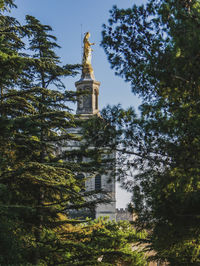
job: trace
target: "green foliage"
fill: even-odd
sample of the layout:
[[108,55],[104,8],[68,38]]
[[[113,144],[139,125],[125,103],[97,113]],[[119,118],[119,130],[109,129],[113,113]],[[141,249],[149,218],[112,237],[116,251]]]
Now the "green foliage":
[[[58,48],[56,37],[51,34],[51,26],[41,24],[37,19],[31,16],[26,16],[26,24],[22,25],[12,17],[6,16],[2,13],[0,17],[0,86],[1,90],[0,107],[0,237],[0,265],[112,265],[116,262],[124,260],[129,265],[144,265],[144,254],[131,251],[131,243],[137,241],[140,236],[134,231],[130,230],[130,225],[123,223],[118,224],[100,220],[92,222],[69,218],[71,211],[83,212],[94,209],[97,203],[105,202],[106,196],[102,193],[100,198],[96,191],[83,191],[83,180],[77,180],[76,175],[80,172],[93,173],[101,168],[108,159],[102,161],[102,149],[93,150],[88,148],[94,140],[94,136],[91,131],[97,123],[103,131],[104,126],[111,132],[110,128],[100,119],[83,122],[73,116],[69,107],[69,102],[76,100],[74,92],[65,90],[64,81],[65,77],[76,75],[80,65],[63,65],[54,50]],[[13,1],[0,1],[0,9],[4,11],[13,6]],[[71,150],[70,141],[80,144],[80,150]],[[79,129],[80,125],[85,128],[83,133],[88,139],[88,143],[85,143]],[[91,159],[89,163],[80,161],[82,157]],[[100,140],[93,144],[100,144]],[[99,257],[103,262],[98,261]]]
[[0,0],[0,10],[4,10],[3,11],[7,10],[8,12],[9,8],[14,7],[16,7],[15,3],[14,5],[14,0]]
[[145,233],[136,233],[136,232],[129,222],[125,221],[118,222],[109,221],[105,218],[99,218],[98,220],[90,221],[72,228],[74,232],[73,234],[69,232],[62,236],[62,240],[65,244],[67,248],[69,245],[72,252],[67,254],[65,260],[66,265],[125,265],[141,265],[141,266],[146,264],[146,260],[143,252],[139,251],[133,251],[134,245],[138,249],[137,245],[139,240],[145,237]]
[[[143,103],[140,107],[141,116],[137,117],[132,109],[124,110],[119,107],[105,111],[105,116],[116,125],[121,137],[119,148],[119,157],[124,166],[120,170],[122,183],[128,190],[133,192],[134,209],[138,214],[138,226],[151,230],[149,237],[150,247],[156,251],[158,259],[170,261],[171,265],[198,265],[200,256],[199,249],[200,224],[199,217],[199,188],[200,180],[199,169],[200,155],[199,151],[200,145],[199,132],[200,128],[199,79],[199,72],[200,19],[199,1],[157,1],[153,0],[148,2],[146,6],[134,6],[129,9],[123,9],[113,8],[109,25],[104,27],[102,44],[107,54],[112,67],[116,70],[116,73],[131,82],[133,92],[143,97]],[[111,118],[113,113],[116,118]]]
[[[70,219],[67,217],[68,209],[79,209],[83,207],[87,208],[90,204],[95,205],[95,199],[89,200],[92,195],[88,195],[88,202],[85,201],[83,193],[79,193],[81,189],[80,181],[75,178],[76,173],[80,170],[80,164],[69,162],[66,151],[69,141],[74,140],[79,141],[80,137],[70,133],[70,129],[76,127],[76,122],[68,105],[68,101],[75,101],[75,92],[66,91],[62,79],[77,73],[79,65],[68,65],[62,66],[54,50],[58,47],[55,37],[50,34],[52,28],[42,24],[34,17],[26,16],[27,24],[22,27],[14,18],[1,15],[0,19],[2,33],[0,41],[1,53],[1,74],[0,85],[1,89],[0,120],[1,129],[0,142],[0,184],[3,189],[0,196],[1,228],[7,228],[5,234],[1,230],[2,243],[5,247],[1,249],[1,264],[12,264],[16,253],[16,263],[22,263],[39,264],[45,261],[50,248],[51,238],[57,227],[64,223],[70,223]],[[23,41],[24,33],[28,33],[28,48]],[[9,227],[4,226],[7,219]],[[22,53],[26,49],[29,55]],[[8,255],[15,249],[12,256]]]

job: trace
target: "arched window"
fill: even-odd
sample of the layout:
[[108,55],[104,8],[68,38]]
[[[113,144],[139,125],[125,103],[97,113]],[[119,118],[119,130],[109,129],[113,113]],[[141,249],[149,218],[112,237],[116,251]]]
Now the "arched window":
[[101,175],[99,174],[98,173],[95,177],[95,190],[100,190],[102,185],[101,182]]
[[85,190],[85,182],[84,178],[85,178],[84,174],[80,173],[81,174],[77,174],[76,177],[76,178],[79,182],[81,190],[81,192],[84,192]]

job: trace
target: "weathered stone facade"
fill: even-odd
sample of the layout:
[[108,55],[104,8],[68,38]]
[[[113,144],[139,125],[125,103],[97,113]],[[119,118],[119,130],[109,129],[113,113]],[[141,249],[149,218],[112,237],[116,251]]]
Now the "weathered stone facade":
[[127,208],[124,209],[122,208],[118,209],[116,209],[116,221],[126,220],[127,221],[134,221],[136,217],[135,215],[129,212]]
[[[102,216],[109,216],[109,220],[116,220],[115,208],[116,210],[115,187],[115,181],[113,177],[111,179],[111,173],[107,172],[109,173],[99,175],[97,172],[92,178],[87,175],[87,173],[83,173],[86,179],[85,183],[86,191],[102,190],[105,191],[110,199],[110,202],[105,204],[100,204],[96,206],[95,213],[95,218]],[[83,119],[87,119],[94,115],[98,115],[99,117],[98,100],[100,82],[92,79],[95,75],[85,77],[83,73],[81,79],[77,82],[75,84],[78,93],[80,93],[80,96],[78,96],[77,114]],[[108,155],[115,159],[115,153]],[[73,149],[77,149],[74,146]]]
[[[87,58],[83,62],[83,68],[82,72],[81,79],[75,83],[76,88],[77,92],[77,107],[76,114],[82,119],[87,119],[94,115],[100,116],[99,112],[98,101],[100,82],[96,80],[94,74],[93,69],[91,65],[91,57],[89,61]],[[110,200],[109,203],[105,203],[97,205],[95,211],[95,218],[102,216],[109,216],[109,220],[116,220],[116,215],[115,211],[116,207],[115,190],[115,181],[113,177],[111,177],[111,173],[107,172],[106,174],[93,173],[93,178],[86,173],[82,173],[86,179],[85,183],[85,187],[86,191],[102,190],[106,192]],[[76,141],[72,142],[68,145],[72,149],[79,149],[79,145]],[[115,153],[108,154],[109,158],[115,159]],[[75,129],[73,133],[79,134],[82,129]],[[89,43],[87,39],[87,45]]]
[[75,83],[75,85],[79,94],[80,92],[80,96],[78,98],[77,112],[76,113],[80,115],[85,115],[87,116],[99,114],[98,103],[98,99],[100,82],[90,79],[82,79]]

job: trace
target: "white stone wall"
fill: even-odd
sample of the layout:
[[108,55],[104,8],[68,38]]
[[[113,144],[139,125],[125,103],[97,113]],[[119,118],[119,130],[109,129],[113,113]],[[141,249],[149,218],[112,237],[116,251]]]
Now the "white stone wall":
[[[101,216],[109,216],[110,221],[111,220],[115,220],[116,218],[116,211],[115,184],[115,180],[113,176],[111,176],[111,172],[107,172],[106,174],[101,174],[101,188],[102,190],[107,192],[106,198],[107,197],[108,199],[109,196],[110,202],[108,203],[98,204],[96,208],[95,213],[96,213],[95,218],[97,218]],[[98,173],[98,172],[90,174],[82,172],[76,174],[84,174],[85,178],[86,178],[85,185],[86,191],[94,191],[95,189],[95,177]],[[76,150],[80,149],[80,142],[76,141],[70,141],[66,147],[62,147],[63,150]],[[80,135],[81,128],[74,128],[69,131],[73,134]],[[107,157],[115,159],[115,153],[111,154],[106,154],[106,153],[103,155],[105,160]],[[87,162],[87,158],[82,158],[84,159],[82,160]]]

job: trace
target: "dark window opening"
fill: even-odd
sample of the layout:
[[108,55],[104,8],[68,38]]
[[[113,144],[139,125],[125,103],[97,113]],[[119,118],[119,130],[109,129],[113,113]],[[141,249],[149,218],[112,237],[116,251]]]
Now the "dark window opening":
[[101,175],[97,174],[95,177],[95,190],[101,190],[101,185],[102,187],[101,180]]
[[97,111],[98,107],[98,95],[96,90],[95,92],[95,108]]

